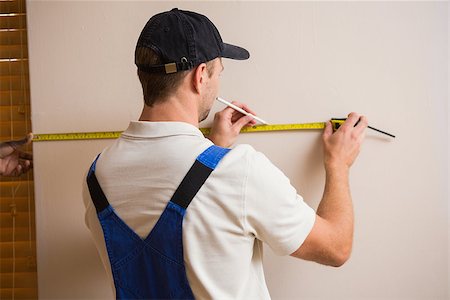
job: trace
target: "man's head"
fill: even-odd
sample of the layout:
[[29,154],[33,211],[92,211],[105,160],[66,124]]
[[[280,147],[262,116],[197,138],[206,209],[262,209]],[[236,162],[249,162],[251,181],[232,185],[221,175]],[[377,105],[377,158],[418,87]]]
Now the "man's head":
[[[150,18],[141,33],[136,46],[135,57],[135,62],[138,68],[138,75],[143,87],[144,99],[147,106],[151,106],[165,99],[176,92],[188,75],[193,79],[199,79],[199,73],[213,78],[220,73],[223,68],[221,57],[242,60],[250,58],[248,51],[240,47],[224,43],[216,27],[207,17],[194,12],[172,9],[171,11],[160,13]],[[208,82],[210,89],[217,89],[217,91],[209,90],[209,97],[215,97],[211,99],[204,99],[211,103],[218,94],[218,78],[216,82]],[[207,97],[204,89],[197,91],[203,93],[202,98]]]

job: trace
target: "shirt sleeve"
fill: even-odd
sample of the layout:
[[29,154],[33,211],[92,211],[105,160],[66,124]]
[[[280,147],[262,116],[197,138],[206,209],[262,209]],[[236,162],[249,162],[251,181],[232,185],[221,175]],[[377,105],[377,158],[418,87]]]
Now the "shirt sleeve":
[[261,153],[254,151],[249,158],[246,182],[244,218],[247,232],[269,245],[274,252],[278,255],[289,255],[296,251],[304,241],[310,232],[314,224],[316,215],[314,210],[306,204],[296,190],[291,184],[289,179]]

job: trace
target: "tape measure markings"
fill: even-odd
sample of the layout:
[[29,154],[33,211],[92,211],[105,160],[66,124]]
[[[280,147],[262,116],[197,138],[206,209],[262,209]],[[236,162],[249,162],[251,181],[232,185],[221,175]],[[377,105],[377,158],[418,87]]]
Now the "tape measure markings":
[[[103,139],[113,139],[117,138],[121,135],[122,131],[113,131],[111,132],[91,132],[69,133],[40,134],[34,134],[33,141],[39,142],[40,141],[52,141],[75,140]],[[317,122],[313,123],[289,124],[260,125],[256,125],[251,127],[246,127],[242,128],[241,133],[262,132],[279,131],[302,130],[323,129],[325,125],[323,122]],[[204,135],[208,135],[212,128],[200,128],[200,130]]]
[[70,133],[66,133],[44,134],[34,134],[33,141],[52,141],[73,140],[79,140],[102,139],[113,139],[117,138],[121,135],[122,131],[113,131],[111,132],[92,132]]
[[[35,134],[33,140],[34,141],[51,141],[74,140],[106,139],[113,139],[117,138],[121,135],[122,131],[113,131],[109,132],[92,132],[70,133],[40,134]],[[250,127],[245,127],[241,129],[241,133],[262,132],[279,131],[324,129],[325,125],[325,122],[315,122],[313,123],[303,123],[285,124],[263,125],[257,125]],[[341,119],[333,118],[331,121],[334,131],[338,129],[342,123],[344,123],[346,119]],[[367,127],[371,129],[394,138],[396,137],[391,134],[369,126]],[[199,128],[204,135],[209,135],[211,128]]]
[[[249,127],[243,127],[240,132],[242,133],[261,132],[280,131],[299,130],[322,129],[324,128],[324,122],[314,123],[292,124],[284,124],[262,125],[257,125]],[[200,128],[203,134],[208,135],[212,128]]]

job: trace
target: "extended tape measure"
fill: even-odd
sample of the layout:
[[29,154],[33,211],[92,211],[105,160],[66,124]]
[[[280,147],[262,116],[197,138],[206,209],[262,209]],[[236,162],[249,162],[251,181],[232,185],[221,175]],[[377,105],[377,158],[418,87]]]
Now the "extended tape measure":
[[66,133],[44,134],[34,134],[33,142],[42,141],[53,141],[74,140],[78,140],[101,139],[113,139],[117,138],[121,135],[122,131],[115,131],[111,132],[93,132],[71,133]]
[[[284,124],[262,125],[257,125],[249,127],[243,127],[240,132],[243,133],[259,132],[278,131],[302,130],[322,129],[326,126],[324,122],[318,122],[314,123],[310,123],[290,124]],[[211,128],[200,128],[200,131],[205,135],[209,135]],[[343,121],[331,121],[336,124],[337,128],[339,127],[339,124],[343,123]]]
[[[76,140],[103,139],[113,139],[117,138],[121,135],[122,131],[112,131],[110,132],[93,132],[71,133],[40,134],[34,134],[33,141],[53,141]],[[325,126],[325,122],[316,122],[312,123],[283,124],[263,125],[258,125],[242,128],[241,133],[261,132],[280,131],[303,130],[323,129]],[[341,124],[346,120],[344,119],[336,119],[331,120],[333,130],[337,130]],[[209,135],[211,128],[200,128],[200,131],[205,135]],[[393,135],[369,126],[369,128],[388,135],[394,137]]]
[[[33,141],[52,141],[75,140],[103,139],[113,139],[117,138],[121,135],[122,131],[112,131],[110,132],[93,132],[71,133],[40,134],[34,134]],[[259,132],[278,131],[300,130],[323,129],[325,124],[326,123],[320,122],[314,123],[292,124],[258,125],[247,127],[242,128],[241,133]],[[205,135],[209,135],[211,128],[200,128],[200,131]],[[343,123],[343,121],[332,121],[335,126],[339,124]]]

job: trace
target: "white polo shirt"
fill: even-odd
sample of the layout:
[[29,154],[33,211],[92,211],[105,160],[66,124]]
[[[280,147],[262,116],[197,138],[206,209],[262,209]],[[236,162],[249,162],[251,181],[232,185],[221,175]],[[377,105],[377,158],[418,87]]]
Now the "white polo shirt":
[[[248,145],[238,145],[227,154],[212,173],[188,207],[183,224],[184,259],[189,283],[196,299],[270,299],[264,276],[262,264],[262,241],[280,255],[289,255],[299,248],[309,233],[315,221],[315,213],[297,193],[287,177],[264,156]],[[190,124],[179,122],[131,122],[127,130],[109,147],[103,151],[96,165],[96,176],[109,202],[121,219],[141,237],[145,238],[156,223],[167,203],[198,155],[213,143],[205,138],[199,129]],[[86,208],[85,221],[91,232],[113,286],[112,276],[102,231],[85,183],[83,194]]]

